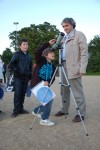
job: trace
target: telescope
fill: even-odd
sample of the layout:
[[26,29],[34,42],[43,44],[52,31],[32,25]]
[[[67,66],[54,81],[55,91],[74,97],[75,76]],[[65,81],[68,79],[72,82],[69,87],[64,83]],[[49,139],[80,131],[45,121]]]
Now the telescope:
[[62,32],[60,32],[58,38],[57,37],[57,41],[54,45],[53,43],[52,49],[55,50],[56,48],[60,48],[62,44],[61,42],[65,34]]

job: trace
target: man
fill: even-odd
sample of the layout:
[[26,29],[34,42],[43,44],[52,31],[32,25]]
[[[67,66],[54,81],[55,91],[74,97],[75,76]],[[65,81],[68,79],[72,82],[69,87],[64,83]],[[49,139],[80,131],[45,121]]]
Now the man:
[[27,39],[22,39],[21,41],[20,39],[19,46],[20,50],[15,53],[12,58],[10,62],[9,66],[14,73],[14,108],[13,112],[12,117],[15,117],[19,115],[20,114],[25,114],[29,113],[25,110],[24,109],[24,103],[25,95],[27,88],[28,82],[31,78],[32,72],[32,58],[30,54],[28,52],[28,43]]
[[[86,75],[86,69],[88,62],[88,47],[85,35],[82,32],[75,30],[76,25],[75,21],[71,18],[65,18],[62,22],[62,26],[64,30],[66,33],[66,35],[63,40],[63,48],[62,59],[64,68],[67,76],[68,76],[69,82],[71,86],[72,91],[78,107],[80,111],[81,116],[83,120],[86,114],[86,104],[84,95],[83,90],[81,78],[85,73]],[[68,87],[64,86],[61,87],[61,91],[63,107],[56,115],[57,116],[61,116],[65,114],[68,114],[70,103],[70,91]],[[80,122],[81,120],[81,119],[78,113],[73,120],[73,122]],[[66,80],[65,77],[62,72],[62,81],[65,85],[66,84]]]

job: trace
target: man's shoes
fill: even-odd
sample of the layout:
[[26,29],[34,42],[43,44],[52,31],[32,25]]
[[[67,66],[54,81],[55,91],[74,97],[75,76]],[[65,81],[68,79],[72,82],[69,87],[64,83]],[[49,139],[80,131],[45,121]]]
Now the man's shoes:
[[29,112],[23,109],[18,113],[23,114],[29,114]]
[[48,126],[54,126],[55,124],[55,123],[49,120],[50,119],[42,120],[41,118],[40,123],[41,125]]
[[[81,122],[81,119],[79,115],[76,115],[72,121],[75,122]],[[82,120],[84,120],[84,116],[80,116],[82,117]]]
[[32,115],[37,116],[35,117],[41,118],[41,114],[40,113],[36,113],[33,111],[32,110]]
[[13,118],[18,116],[20,114],[18,113],[12,113],[11,117]]
[[2,113],[1,109],[0,112],[1,113]]
[[69,115],[68,114],[67,112],[66,114],[60,111],[54,115],[57,117],[65,115]]

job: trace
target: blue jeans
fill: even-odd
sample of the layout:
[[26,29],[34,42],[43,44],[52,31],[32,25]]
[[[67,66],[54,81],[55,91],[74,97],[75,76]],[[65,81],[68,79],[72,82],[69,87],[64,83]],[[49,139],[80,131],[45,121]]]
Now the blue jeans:
[[50,102],[45,105],[46,106],[41,105],[35,108],[34,111],[36,113],[42,113],[41,118],[43,120],[48,119],[50,115],[52,105],[53,101],[52,99]]

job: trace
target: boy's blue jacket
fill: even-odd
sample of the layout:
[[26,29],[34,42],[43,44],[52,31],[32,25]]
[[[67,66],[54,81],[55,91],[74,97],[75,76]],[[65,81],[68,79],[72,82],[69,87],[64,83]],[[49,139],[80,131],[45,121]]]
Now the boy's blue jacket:
[[[36,60],[36,67],[34,69],[32,76],[31,83],[31,87],[33,87],[39,83],[39,82],[43,80],[44,81],[48,81],[50,83],[52,77],[55,70],[55,67],[52,63],[52,74],[50,75],[50,63],[48,63],[46,59],[42,56],[42,51],[43,53],[44,49],[48,48],[50,45],[48,41],[47,43],[43,43],[42,45],[39,45],[41,46],[37,49],[35,58]],[[46,69],[48,68],[46,68],[47,64],[49,65],[48,74],[45,74],[45,67]],[[48,79],[46,80],[45,76],[49,75],[48,76],[50,77],[46,78]],[[41,75],[41,71],[43,73],[43,68],[44,70],[44,74],[42,74]],[[54,82],[55,77],[53,80]]]

